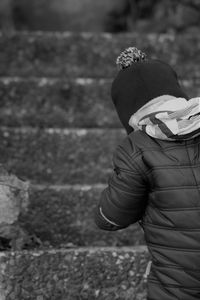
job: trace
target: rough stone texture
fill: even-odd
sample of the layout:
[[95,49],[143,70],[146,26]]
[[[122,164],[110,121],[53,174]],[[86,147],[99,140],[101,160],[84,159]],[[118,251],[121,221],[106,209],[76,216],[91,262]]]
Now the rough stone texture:
[[8,170],[20,177],[30,180],[36,183],[58,184],[69,183],[78,183],[82,184],[87,183],[102,183],[106,182],[111,171],[112,165],[112,155],[115,148],[125,137],[125,132],[119,129],[92,129],[88,130],[84,129],[77,130],[73,129],[67,129],[63,130],[57,129],[50,129],[42,130],[21,128],[21,129],[0,128],[0,161],[5,163]]
[[61,33],[51,33],[47,34],[41,33],[16,33],[9,35],[1,35],[0,40],[0,76],[49,76],[53,77],[58,76],[71,78],[74,77],[113,77],[116,72],[115,61],[120,52],[129,46],[136,46],[146,52],[149,57],[157,57],[173,65],[182,78],[200,77],[199,62],[200,64],[200,41],[199,34],[187,35],[181,34],[177,35],[171,34],[166,35],[148,34],[140,34],[134,33],[127,35],[93,34],[91,33],[84,34]]
[[144,247],[137,247],[135,248],[122,248],[117,249],[111,248],[66,250],[37,251],[33,252],[21,252],[1,253],[0,260],[0,279],[1,299],[4,300],[50,300],[85,300],[83,299],[91,300],[95,299],[104,300],[146,300],[145,285],[143,278],[148,258],[148,253]]
[[[20,126],[51,127],[73,127],[86,128],[95,127],[120,128],[121,126],[114,108],[110,95],[111,83],[111,79],[76,79],[72,80],[56,79],[50,79],[44,78],[40,79],[0,78],[0,113],[1,125],[22,127]],[[199,80],[191,80],[182,81],[183,87],[190,97],[199,96],[200,92]]]
[[45,187],[38,188],[34,186],[30,192],[30,205],[27,213],[20,216],[20,225],[27,230],[30,236],[35,235],[41,242],[41,246],[65,247],[82,246],[129,246],[145,244],[142,230],[141,230],[139,225],[135,224],[126,229],[114,232],[103,231],[96,227],[94,220],[94,209],[98,203],[103,186],[83,186],[77,187],[74,186],[70,187]]
[[92,79],[58,80],[42,79],[11,79],[5,78],[0,80],[0,113],[1,125],[16,126],[56,127],[116,127],[121,126],[110,97],[111,81],[102,79],[98,80]]
[[2,165],[0,165],[0,224],[12,224],[17,221],[20,213],[27,210],[28,204],[28,189],[29,185],[28,182],[25,182],[19,179],[14,175],[8,173]]
[[14,175],[9,174],[1,164],[0,167],[0,246],[1,250],[4,246],[4,242],[11,246],[9,247],[19,248],[21,247],[26,236],[25,231],[20,227],[19,222],[19,218],[20,214],[27,212],[27,208],[29,203],[29,199],[28,190],[29,186],[28,182],[25,182],[19,179]]

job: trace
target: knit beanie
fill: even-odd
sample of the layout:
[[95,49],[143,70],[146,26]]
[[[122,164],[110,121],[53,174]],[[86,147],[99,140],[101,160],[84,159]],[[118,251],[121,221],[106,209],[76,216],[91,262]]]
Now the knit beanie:
[[166,63],[162,61],[154,59],[147,59],[145,54],[136,48],[134,47],[130,47],[123,52],[117,59],[117,64],[120,69],[112,84],[111,92],[111,96],[120,120],[129,135],[133,130],[133,128],[129,126],[129,119],[135,112],[149,101],[159,96],[166,95],[188,99],[189,98],[180,87],[176,72]]

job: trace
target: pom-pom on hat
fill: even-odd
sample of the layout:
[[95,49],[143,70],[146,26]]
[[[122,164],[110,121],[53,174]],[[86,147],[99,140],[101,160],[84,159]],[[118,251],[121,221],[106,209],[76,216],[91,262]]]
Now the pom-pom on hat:
[[134,63],[137,62],[141,62],[147,59],[146,54],[134,47],[130,47],[124,50],[118,57],[116,61],[116,63],[118,67],[119,71],[120,69],[124,69],[130,66]]
[[184,93],[179,84],[176,72],[166,63],[159,60],[147,58],[146,54],[134,47],[129,47],[118,56],[116,63],[119,71],[112,84],[111,95],[119,117],[128,134],[134,130],[128,125],[131,115],[133,114],[141,107],[154,98],[164,95],[170,95],[176,97],[180,97],[188,99],[188,96]]

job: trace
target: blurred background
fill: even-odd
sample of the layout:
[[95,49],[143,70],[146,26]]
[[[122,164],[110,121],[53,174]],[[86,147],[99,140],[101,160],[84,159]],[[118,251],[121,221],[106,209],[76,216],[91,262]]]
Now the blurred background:
[[0,0],[0,26],[2,30],[22,30],[65,31],[90,31],[99,32],[103,31],[115,33],[128,31],[147,32],[157,32],[161,33],[170,32],[178,32],[187,31],[191,32],[198,31],[200,23],[200,0],[183,0],[179,1],[175,0],[103,0],[99,1],[89,0],[33,0],[29,1],[25,0]]

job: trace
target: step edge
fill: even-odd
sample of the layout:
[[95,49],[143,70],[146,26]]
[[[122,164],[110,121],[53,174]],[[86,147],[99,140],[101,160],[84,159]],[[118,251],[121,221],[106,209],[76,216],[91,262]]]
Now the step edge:
[[87,191],[95,189],[96,190],[103,190],[108,185],[101,183],[97,183],[93,184],[65,184],[61,185],[45,184],[31,184],[30,187],[33,190],[38,191],[47,190],[45,189],[56,191],[63,191],[67,190],[82,191]]
[[148,253],[148,251],[147,246],[143,245],[139,245],[141,246],[133,246],[129,247],[125,246],[121,247],[87,247],[71,248],[65,249],[67,248],[58,248],[38,250],[31,250],[11,251],[4,251],[0,252],[0,259],[5,257],[7,256],[11,256],[23,254],[30,254],[33,256],[39,256],[44,254],[45,253],[51,254],[64,253],[72,253],[72,252],[76,254],[82,253],[86,252],[84,253],[106,252],[110,253],[111,252],[118,254],[116,253],[128,253],[126,252],[135,253]]
[[97,82],[100,86],[101,85],[105,83],[110,83],[112,82],[112,78],[107,78],[101,77],[103,78],[89,77],[73,77],[69,79],[70,78],[54,77],[43,76],[41,77],[31,76],[27,78],[28,77],[16,76],[0,76],[0,82],[6,85],[8,85],[12,83],[36,83],[40,87],[47,85],[52,85],[61,82],[66,83],[70,83],[72,82],[78,85],[82,86],[91,85]]
[[112,131],[117,131],[123,133],[125,133],[125,130],[120,128],[116,128],[102,127],[104,128],[93,127],[85,128],[87,127],[82,128],[78,127],[64,127],[66,128],[54,127],[40,128],[32,126],[13,127],[9,126],[0,126],[0,130],[5,131],[5,136],[6,138],[9,133],[6,133],[6,131],[11,131],[15,133],[31,133],[44,132],[51,135],[52,134],[59,134],[68,135],[73,133],[78,135],[79,136],[83,136],[87,134],[88,133],[94,133],[96,132],[101,133],[107,130]]
[[[60,37],[68,38],[72,36],[78,36],[86,39],[91,37],[94,36],[100,36],[105,38],[106,39],[111,39],[114,37],[118,38],[119,37],[132,38],[141,36],[139,35],[141,34],[136,32],[118,33],[101,32],[83,31],[79,32],[67,31],[50,31],[35,30],[31,31],[25,30],[20,31],[18,30],[13,30],[15,31],[4,33],[6,32],[0,31],[0,37],[6,36],[7,37],[19,36],[28,37],[30,42],[32,37],[40,37],[46,35],[44,36],[51,37],[56,36],[62,38]],[[143,36],[148,37],[159,37],[160,39],[165,38],[169,38],[174,40],[177,36],[184,36],[190,38],[193,36],[200,38],[198,33],[194,33],[192,36],[191,33],[186,33],[178,34],[174,32],[175,33],[158,33],[154,31],[146,33],[143,33]]]
[[[55,77],[41,76],[42,77],[32,76],[27,77],[19,76],[0,76],[0,83],[7,85],[8,85],[12,83],[34,83],[38,85],[39,87],[51,85],[61,82],[66,83],[74,83],[81,86],[86,86],[94,84],[100,84],[98,85],[108,84],[112,83],[113,77],[108,78],[104,77],[98,77],[100,78],[92,77],[76,77],[68,78],[58,77],[60,76]],[[193,84],[195,80],[195,83],[199,77],[195,76],[191,78],[190,79],[181,77],[181,82],[185,85]]]

